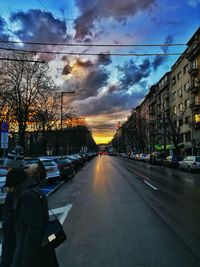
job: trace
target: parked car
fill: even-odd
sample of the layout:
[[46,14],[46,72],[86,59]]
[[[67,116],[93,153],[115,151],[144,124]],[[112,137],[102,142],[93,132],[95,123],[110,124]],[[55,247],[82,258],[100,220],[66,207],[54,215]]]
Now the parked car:
[[138,153],[132,152],[130,155],[130,159],[134,160],[137,154]]
[[60,172],[58,166],[56,162],[54,162],[54,160],[50,158],[39,158],[42,163],[44,166],[46,170],[47,174],[46,180],[49,182],[54,181],[60,179]]
[[8,172],[6,168],[1,167],[0,170],[0,205],[4,204],[6,195],[6,188],[4,187],[6,179],[7,172]]
[[140,153],[139,156],[139,160],[141,161],[145,161],[146,154],[142,153]]
[[167,159],[164,159],[164,165],[167,167],[174,168],[178,168],[179,166],[179,161],[183,160],[183,158],[179,157],[178,157],[174,155],[175,156],[169,156],[165,158]]
[[149,163],[150,162],[151,154],[147,154],[145,157],[144,161]]
[[40,172],[40,180],[42,184],[46,179],[47,177],[47,172],[43,163],[40,159],[36,158],[26,158],[24,159],[25,163],[25,168],[27,168],[32,164],[38,164]]
[[82,159],[81,161],[80,157],[73,155],[65,155],[64,157],[71,160],[73,164],[76,171],[78,171],[82,166]]
[[163,165],[164,163],[165,156],[164,153],[158,152],[154,152],[156,153],[153,153],[152,159],[152,163],[158,165]]
[[200,170],[200,156],[186,156],[183,160],[179,162],[179,168],[181,169],[188,170],[186,171],[191,172],[195,170]]
[[74,164],[73,166],[72,160],[69,159],[64,157],[58,157],[54,159],[53,159],[57,164],[59,169],[61,178],[65,180],[71,178],[73,175],[75,171],[74,168]]

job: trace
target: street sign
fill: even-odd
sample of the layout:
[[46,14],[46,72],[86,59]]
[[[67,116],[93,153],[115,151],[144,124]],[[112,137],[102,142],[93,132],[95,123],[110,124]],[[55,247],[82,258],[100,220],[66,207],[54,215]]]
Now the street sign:
[[1,132],[5,132],[3,133],[8,132],[9,127],[8,123],[4,122],[2,122],[1,125]]
[[2,122],[1,127],[1,148],[6,149],[8,148],[8,131],[9,127],[8,123],[4,122]]

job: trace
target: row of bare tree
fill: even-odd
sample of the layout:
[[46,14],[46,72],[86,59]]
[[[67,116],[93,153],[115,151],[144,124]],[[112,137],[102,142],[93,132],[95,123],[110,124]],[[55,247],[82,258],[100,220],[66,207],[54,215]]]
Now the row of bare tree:
[[[50,132],[54,131],[55,132],[60,130],[60,116],[61,94],[60,89],[55,84],[50,74],[49,64],[47,63],[39,61],[36,55],[28,53],[15,53],[7,55],[2,55],[3,60],[0,60],[0,111],[1,121],[5,121],[9,123],[10,126],[9,133],[17,133],[18,137],[17,143],[26,149],[26,138],[27,132],[36,133],[40,133],[40,139],[47,141]],[[71,118],[75,116],[75,113],[73,108],[69,106],[63,106],[63,118]],[[9,58],[13,60],[8,60]]]

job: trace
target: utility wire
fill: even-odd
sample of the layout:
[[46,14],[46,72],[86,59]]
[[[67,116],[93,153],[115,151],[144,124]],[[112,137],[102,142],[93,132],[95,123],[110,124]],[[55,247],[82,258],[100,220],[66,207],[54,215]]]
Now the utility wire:
[[68,43],[54,43],[38,42],[20,41],[14,41],[4,40],[0,40],[0,43],[20,44],[36,45],[40,45],[49,46],[49,45],[54,46],[61,46],[80,47],[161,47],[166,46],[164,47],[171,46],[185,46],[187,45],[182,43],[156,44],[86,44]]
[[14,61],[27,62],[40,63],[44,64],[46,62],[44,61],[30,60],[21,59],[7,58],[0,58],[0,60],[10,61]]
[[16,49],[10,48],[6,48],[0,47],[0,50],[13,51],[13,52],[28,53],[35,53],[50,54],[67,55],[87,55],[92,56],[101,55],[118,56],[173,56],[182,55],[182,53],[101,53],[103,52],[97,53],[92,53],[74,52],[67,52],[49,51],[31,50]]

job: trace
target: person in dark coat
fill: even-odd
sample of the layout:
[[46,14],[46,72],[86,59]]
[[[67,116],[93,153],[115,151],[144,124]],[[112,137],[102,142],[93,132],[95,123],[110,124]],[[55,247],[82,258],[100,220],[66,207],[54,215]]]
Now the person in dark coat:
[[[12,190],[8,190],[6,196],[4,205],[2,221],[3,221],[2,225],[3,235],[2,245],[1,260],[0,267],[10,267],[12,262],[15,249],[16,245],[16,241],[14,225],[14,218],[13,220],[14,209],[13,205],[14,197]],[[4,162],[4,167],[8,168],[8,172],[13,169],[18,168],[22,168],[23,170],[24,164],[23,148],[19,146],[18,146],[14,148],[14,150],[10,152]]]
[[[44,229],[46,224],[48,220],[48,209],[46,196],[41,192],[35,180],[28,178],[26,172],[23,170],[17,169],[19,170],[12,170],[8,173],[6,181],[6,186],[15,192],[14,203],[15,215],[16,247],[11,267],[58,267],[57,257],[56,259],[55,251],[52,249],[45,250],[41,248],[41,241],[44,233]],[[36,189],[39,193],[39,196],[35,191]]]

